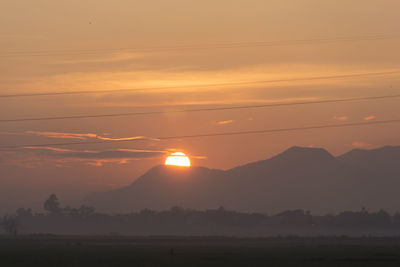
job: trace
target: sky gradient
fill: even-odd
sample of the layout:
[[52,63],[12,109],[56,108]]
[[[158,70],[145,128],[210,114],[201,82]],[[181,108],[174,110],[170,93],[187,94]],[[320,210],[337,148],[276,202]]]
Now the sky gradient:
[[[400,84],[400,74],[376,74],[400,71],[400,30],[400,2],[396,0],[360,0],[348,1],[326,0],[272,0],[170,1],[97,1],[2,0],[0,6],[0,95],[43,92],[95,91],[121,89],[146,89],[141,91],[34,97],[0,98],[0,119],[106,114],[111,113],[161,111],[272,103],[281,103],[396,94]],[[154,165],[162,164],[168,152],[182,151],[191,156],[193,164],[213,168],[226,169],[249,162],[268,158],[292,146],[324,147],[335,155],[357,148],[370,148],[388,145],[399,145],[399,124],[280,133],[176,140],[157,140],[156,137],[296,127],[324,124],[349,123],[400,118],[397,111],[400,99],[393,99],[239,110],[162,114],[125,117],[0,123],[0,146],[68,142],[136,139],[132,142],[56,147],[8,149],[0,151],[0,212],[42,201],[49,194],[55,192],[67,202],[81,198],[89,192],[114,188],[128,184]],[[369,74],[364,76],[341,78],[335,76]]]

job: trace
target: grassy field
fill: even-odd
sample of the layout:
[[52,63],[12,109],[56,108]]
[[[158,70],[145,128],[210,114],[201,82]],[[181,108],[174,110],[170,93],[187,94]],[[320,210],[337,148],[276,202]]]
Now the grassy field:
[[400,238],[361,238],[357,239],[343,238],[277,238],[255,239],[223,238],[205,238],[175,237],[166,238],[147,237],[73,237],[51,236],[27,236],[14,238],[0,237],[0,266],[100,266],[400,266]]

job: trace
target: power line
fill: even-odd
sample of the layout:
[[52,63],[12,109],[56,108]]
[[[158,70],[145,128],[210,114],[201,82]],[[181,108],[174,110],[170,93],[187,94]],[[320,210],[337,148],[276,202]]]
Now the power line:
[[[373,125],[382,125],[387,124],[400,123],[400,119],[394,119],[390,120],[384,120],[368,122],[351,123],[341,124],[333,124],[317,125],[302,127],[284,128],[270,129],[247,131],[228,132],[222,133],[212,133],[204,134],[186,135],[170,136],[155,138],[151,138],[154,140],[164,140],[185,139],[189,139],[209,137],[231,136],[238,135],[264,134],[267,133],[290,132],[296,131],[311,130],[323,129],[336,128],[355,127],[359,127]],[[59,143],[37,144],[33,144],[10,146],[0,146],[0,150],[12,149],[16,149],[28,147],[44,147],[59,146],[82,145],[98,144],[111,143],[118,143],[127,142],[140,141],[140,139],[136,139],[134,140],[98,141],[79,142]]]
[[255,105],[232,106],[224,107],[208,108],[188,109],[164,111],[135,112],[102,114],[90,115],[65,116],[51,117],[22,118],[16,119],[0,119],[0,123],[24,122],[35,121],[63,120],[76,119],[104,118],[111,117],[141,116],[146,115],[168,114],[173,113],[205,112],[210,111],[240,110],[241,109],[253,109],[275,107],[286,106],[305,105],[314,104],[335,103],[376,100],[398,98],[400,97],[400,94],[393,95],[387,95],[364,97],[348,98],[334,99],[311,101],[307,101],[284,103],[261,104]]
[[205,137],[228,136],[239,135],[258,134],[267,133],[286,132],[306,130],[324,129],[331,128],[353,127],[382,124],[400,123],[400,119],[394,119],[392,120],[385,120],[370,122],[355,123],[339,124],[340,125],[334,124],[321,125],[302,127],[287,128],[271,129],[263,130],[245,131],[235,132],[221,133],[201,134],[195,135],[175,136],[156,138],[162,140],[178,139],[199,138]]
[[351,37],[323,38],[301,39],[294,40],[274,41],[241,42],[224,43],[198,44],[191,45],[169,46],[132,47],[108,49],[86,49],[64,50],[31,51],[23,52],[19,51],[0,54],[0,58],[19,57],[40,57],[64,55],[96,55],[104,53],[113,53],[127,51],[147,52],[163,52],[168,51],[191,50],[216,49],[236,48],[257,47],[303,45],[317,43],[330,43],[345,42],[360,41],[379,40],[396,39],[400,38],[400,34],[382,34],[380,35],[359,36]]
[[257,84],[290,82],[301,81],[326,80],[337,79],[341,79],[363,77],[375,76],[390,75],[400,74],[399,70],[394,71],[361,73],[353,74],[341,75],[323,76],[319,76],[299,78],[280,79],[272,80],[265,80],[245,82],[219,83],[198,85],[178,86],[156,87],[141,88],[121,89],[91,90],[68,91],[48,92],[21,93],[17,94],[0,94],[0,98],[32,97],[49,96],[73,95],[82,94],[91,94],[114,93],[124,93],[146,91],[167,90],[172,89],[195,88],[203,88],[223,86],[255,85]]

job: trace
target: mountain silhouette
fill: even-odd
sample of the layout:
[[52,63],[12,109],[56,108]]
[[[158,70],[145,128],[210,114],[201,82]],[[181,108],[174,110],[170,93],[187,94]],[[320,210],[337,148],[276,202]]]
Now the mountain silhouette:
[[386,146],[377,149],[367,150],[355,149],[345,154],[338,157],[338,159],[363,171],[364,175],[364,182],[359,188],[366,191],[368,199],[369,206],[373,206],[375,202],[375,208],[383,208],[394,211],[398,211],[398,204],[400,200],[399,188],[400,182],[400,146]]
[[126,187],[111,191],[91,194],[85,199],[85,203],[93,206],[102,211],[124,212],[138,210],[146,208],[159,210],[177,206],[196,209],[208,209],[222,206],[226,208],[242,211],[275,212],[291,209],[305,209],[318,213],[335,212],[345,210],[358,210],[362,207],[367,207],[371,209],[379,209],[396,210],[400,201],[400,194],[396,192],[400,185],[400,147],[385,147],[373,150],[365,150],[355,149],[341,156],[335,157],[325,150],[320,148],[293,147],[280,154],[268,159],[248,164],[224,171],[198,167],[184,168],[169,166],[159,166],[155,167]]
[[106,192],[93,194],[87,198],[90,204],[94,200],[94,205],[103,209],[115,211],[119,211],[134,210],[146,208],[159,209],[168,209],[172,206],[178,206],[199,207],[212,206],[216,203],[219,203],[224,197],[224,186],[227,182],[223,171],[210,169],[202,167],[196,167],[186,168],[171,166],[156,166],[140,177],[130,185],[119,189]]

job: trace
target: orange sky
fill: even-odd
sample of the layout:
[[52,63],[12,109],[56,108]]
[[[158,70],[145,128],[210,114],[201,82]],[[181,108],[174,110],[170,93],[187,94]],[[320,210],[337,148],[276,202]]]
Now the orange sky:
[[[103,93],[83,95],[11,98],[0,98],[0,119],[128,112],[163,111],[232,105],[284,102],[395,94],[400,84],[400,74],[304,81],[295,80],[309,77],[330,76],[400,71],[400,38],[362,40],[364,36],[400,35],[400,4],[398,0],[363,0],[343,1],[331,0],[280,0],[160,1],[90,0],[81,1],[19,0],[3,0],[0,4],[0,94],[86,90],[179,87],[174,89],[146,90],[133,93]],[[194,157],[192,164],[224,169],[248,162],[267,158],[293,145],[323,147],[336,155],[357,147],[369,148],[385,145],[398,145],[399,124],[359,128],[333,129],[299,132],[163,141],[143,139],[133,142],[71,147],[39,149],[30,148],[5,151],[0,153],[1,195],[7,199],[12,196],[19,201],[18,192],[31,192],[32,198],[57,191],[67,199],[84,196],[88,191],[109,189],[127,184],[151,167],[164,161],[165,153],[180,150]],[[163,136],[294,127],[323,124],[370,121],[398,118],[399,99],[386,100],[213,112],[165,114],[131,117],[13,123],[0,123],[0,145],[13,145],[115,139],[141,136],[154,138]],[[199,85],[281,80],[293,81],[231,86],[198,87]],[[268,46],[225,47],[235,43],[249,43],[273,42]],[[353,38],[353,41],[311,41],[325,39]],[[202,49],[181,49],[199,45]],[[302,44],[295,40],[312,40]]]

